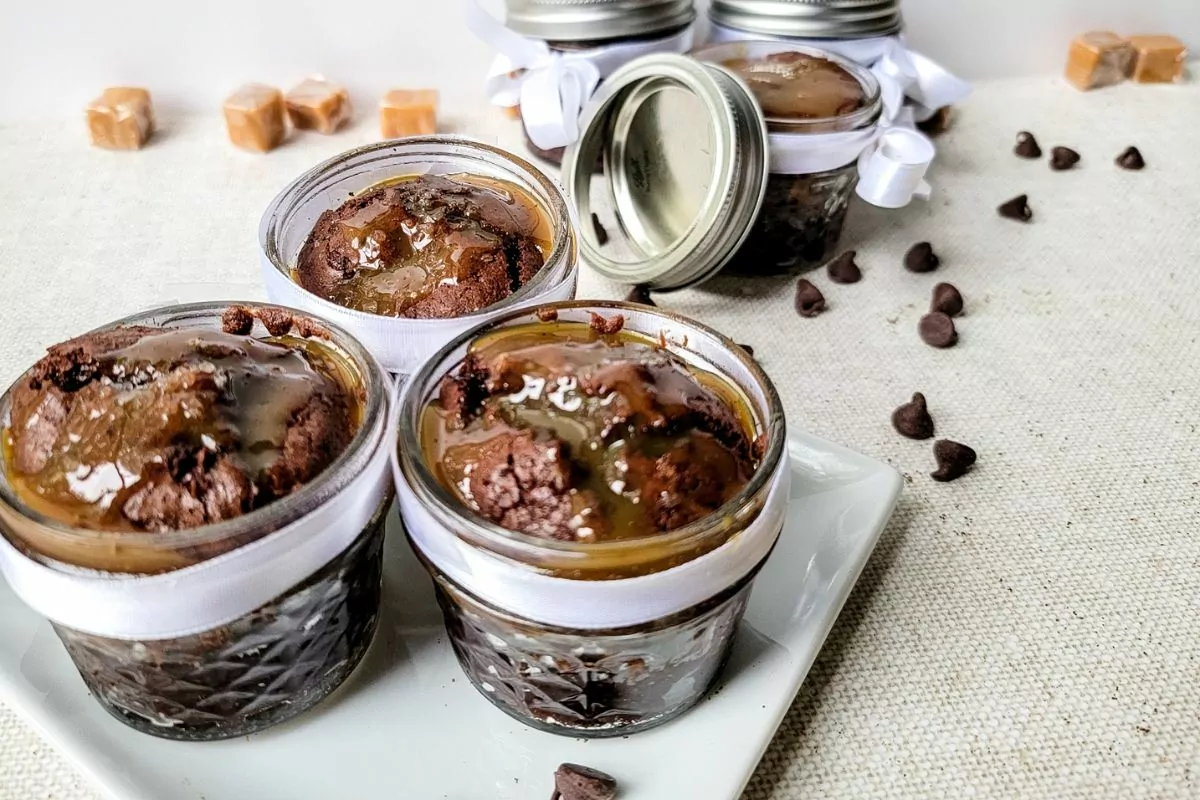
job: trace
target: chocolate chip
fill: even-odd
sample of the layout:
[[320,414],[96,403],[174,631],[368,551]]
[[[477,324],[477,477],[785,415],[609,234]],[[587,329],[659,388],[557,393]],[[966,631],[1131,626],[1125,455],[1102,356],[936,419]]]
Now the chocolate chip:
[[607,318],[590,311],[590,327],[596,332],[602,335],[613,335],[621,331],[624,325],[624,316],[620,314]]
[[917,128],[931,137],[935,137],[949,130],[951,124],[952,112],[950,106],[943,106],[935,111],[930,117],[916,123]]
[[1022,131],[1017,134],[1014,152],[1019,157],[1030,159],[1036,159],[1042,157],[1042,151],[1033,135],[1026,131]]
[[1050,166],[1052,170],[1059,171],[1068,170],[1077,164],[1081,158],[1078,152],[1070,148],[1061,146],[1054,146],[1051,151]]
[[917,273],[924,273],[932,271],[938,267],[941,259],[933,252],[930,242],[919,242],[911,247],[907,252],[904,259],[904,266],[910,271]]
[[931,438],[934,434],[934,422],[927,409],[926,399],[922,393],[918,392],[913,394],[911,401],[896,408],[892,415],[892,422],[895,429],[902,435],[908,438],[920,440]]
[[937,465],[937,470],[930,474],[934,480],[945,482],[953,480],[965,474],[975,463],[977,459],[977,454],[971,447],[951,440],[942,439],[936,442],[933,449],[934,455]]
[[839,284],[849,284],[858,282],[862,276],[861,270],[855,262],[856,251],[850,250],[838,256],[827,264],[827,271],[830,279]]
[[953,321],[950,316],[942,312],[934,311],[923,316],[919,322],[919,334],[922,340],[928,345],[939,348],[952,347],[957,341],[957,334]]
[[804,317],[814,317],[823,312],[826,308],[825,298],[819,289],[807,279],[802,278],[798,282],[796,288],[795,306],[798,313]]
[[1022,194],[1002,204],[997,208],[998,212],[1001,216],[1006,218],[1024,222],[1028,222],[1032,217],[1033,213],[1028,203],[1028,195]]
[[617,781],[612,776],[592,768],[576,764],[564,763],[559,766],[555,773],[555,791],[550,800],[612,800],[616,797]]
[[754,351],[753,347],[747,344],[738,343],[738,347],[744,350],[749,356],[754,357]]
[[232,305],[222,314],[222,330],[226,333],[236,335],[247,335],[252,331],[254,320],[253,313],[244,306]]
[[292,313],[283,308],[273,307],[262,307],[257,310],[257,316],[272,336],[283,336],[289,333],[294,325],[294,319]]
[[964,305],[962,295],[956,287],[949,283],[943,283],[936,284],[933,290],[930,311],[939,312],[951,317],[957,316],[962,312]]
[[656,305],[651,296],[649,286],[645,284],[637,284],[631,288],[625,299],[628,302],[637,303],[650,306]]
[[596,240],[599,246],[603,246],[607,244],[609,240],[608,232],[604,227],[596,213],[592,213],[591,218]]
[[535,313],[538,319],[543,322],[552,322],[558,320],[558,309],[551,307],[541,307],[536,310]]
[[1142,170],[1145,166],[1145,162],[1140,152],[1136,147],[1130,146],[1115,158],[1115,163],[1123,169],[1132,170]]

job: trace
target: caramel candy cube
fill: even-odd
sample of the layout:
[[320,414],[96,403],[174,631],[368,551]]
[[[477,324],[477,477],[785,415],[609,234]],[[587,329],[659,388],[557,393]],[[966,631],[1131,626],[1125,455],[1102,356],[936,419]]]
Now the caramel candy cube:
[[226,99],[224,106],[224,114],[231,142],[240,148],[257,152],[266,152],[276,147],[283,141],[286,131],[284,99],[280,90],[266,85],[251,83],[242,86]]
[[1071,43],[1065,77],[1077,88],[1084,90],[1112,85],[1124,80],[1132,63],[1134,51],[1128,40],[1108,31],[1093,31],[1082,34]]
[[408,136],[432,134],[436,132],[436,110],[438,95],[437,90],[391,90],[384,95],[380,104],[382,138],[395,138]]
[[306,79],[286,93],[285,100],[288,116],[294,128],[302,130],[314,130],[323,134],[331,134],[348,120],[351,114],[351,107],[348,93],[345,88],[318,77]]
[[1135,82],[1146,83],[1174,82],[1182,77],[1186,55],[1186,47],[1179,39],[1168,35],[1138,35],[1130,37],[1130,42],[1136,53],[1131,76]]
[[112,87],[104,90],[101,96],[90,103],[86,111],[91,144],[110,149],[133,150],[141,149],[154,131],[154,118],[150,95],[145,89],[130,87]]

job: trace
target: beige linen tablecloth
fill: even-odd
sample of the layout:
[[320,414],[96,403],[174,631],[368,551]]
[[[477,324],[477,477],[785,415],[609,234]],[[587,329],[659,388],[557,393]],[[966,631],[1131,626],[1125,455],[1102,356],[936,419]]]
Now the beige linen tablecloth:
[[[814,320],[793,313],[791,283],[718,280],[704,289],[659,297],[662,305],[699,318],[752,346],[780,388],[791,424],[887,461],[908,477],[899,507],[748,790],[746,800],[842,797],[1200,798],[1200,196],[1200,87],[1119,87],[1084,95],[1049,77],[982,84],[959,111],[953,132],[941,139],[934,199],[895,213],[855,206],[843,244],[857,249],[865,277],[859,285],[834,286],[821,271],[810,276],[827,295],[830,310]],[[336,137],[302,136],[266,157],[235,152],[225,143],[219,116],[176,118],[162,109],[163,135],[142,153],[106,153],[87,149],[82,119],[0,127],[0,380],[6,385],[49,344],[114,318],[164,301],[261,296],[255,237],[258,215],[280,186],[316,161],[375,135],[373,118]],[[0,710],[0,799],[93,798],[69,766],[6,710]],[[927,395],[939,435],[967,442],[980,453],[975,472],[949,485],[931,481],[931,444],[901,439],[888,424],[891,410],[918,389]],[[936,351],[920,342],[915,330],[934,283],[954,282],[967,298],[958,347]],[[1044,145],[1069,144],[1083,155],[1079,167],[1060,174],[1010,152],[1018,129],[1032,130]],[[928,239],[944,260],[938,272],[916,276],[900,266],[905,249]],[[1030,225],[1000,219],[994,206],[1027,192],[1035,215]],[[514,142],[513,123],[462,115],[460,127]],[[1112,158],[1129,143],[1139,145],[1149,165],[1140,174],[1119,170]],[[618,297],[623,290],[583,274],[581,296]]]

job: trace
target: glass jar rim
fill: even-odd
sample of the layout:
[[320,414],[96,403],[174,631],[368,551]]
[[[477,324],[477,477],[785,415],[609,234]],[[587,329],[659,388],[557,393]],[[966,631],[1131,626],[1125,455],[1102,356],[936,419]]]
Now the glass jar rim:
[[[448,319],[463,321],[485,320],[496,313],[523,303],[554,278],[557,265],[574,261],[576,245],[572,222],[574,218],[560,186],[532,163],[506,150],[466,136],[449,135],[407,137],[371,143],[342,152],[308,169],[290,183],[270,201],[260,221],[258,234],[260,249],[275,270],[291,281],[290,266],[283,252],[280,240],[293,211],[299,207],[314,187],[340,167],[349,165],[356,159],[391,150],[411,156],[451,156],[457,158],[472,158],[470,151],[477,151],[491,158],[490,164],[501,163],[518,177],[531,183],[540,193],[534,200],[545,205],[552,224],[553,245],[542,266],[532,278],[510,295],[477,311],[453,317],[429,318],[401,318],[415,325],[439,322]],[[327,306],[352,319],[363,321],[398,318],[366,312],[337,304],[296,284],[299,290],[319,307]],[[453,148],[461,148],[466,152],[455,152]]]
[[[345,449],[316,478],[300,487],[296,492],[238,517],[198,527],[161,532],[115,531],[73,526],[48,517],[23,503],[10,485],[7,468],[0,469],[0,503],[52,534],[63,539],[96,543],[105,541],[154,550],[163,550],[219,543],[247,535],[261,529],[274,530],[302,517],[323,504],[347,486],[363,469],[380,446],[385,446],[390,404],[390,381],[379,362],[351,335],[337,326],[298,310],[285,310],[313,320],[331,335],[327,342],[337,354],[351,362],[362,377],[366,397],[360,426]],[[232,305],[250,309],[287,307],[255,302],[201,302],[165,306],[130,315],[82,334],[86,335],[125,326],[155,324],[165,327],[194,327],[176,323],[217,318]],[[30,374],[27,369],[0,396],[0,423],[8,425],[13,389]]]
[[827,60],[843,69],[856,79],[865,92],[863,106],[847,114],[811,119],[795,119],[763,115],[772,133],[801,134],[866,128],[878,122],[883,110],[882,90],[877,78],[869,69],[841,55],[821,48],[775,40],[743,40],[706,45],[693,51],[691,55],[698,60],[723,65],[724,60],[733,57],[753,57],[746,54],[747,50],[758,51],[761,56],[785,52],[793,52]]
[[[758,363],[731,339],[712,328],[679,314],[624,301],[573,300],[556,302],[534,309],[518,310],[461,334],[430,358],[411,379],[397,406],[399,425],[396,453],[400,472],[420,502],[456,536],[497,555],[531,566],[540,561],[561,569],[583,569],[585,559],[610,560],[633,556],[651,540],[657,551],[654,561],[662,560],[662,550],[677,554],[710,542],[718,546],[736,530],[748,510],[754,511],[754,499],[765,495],[786,452],[786,431],[782,403],[775,386]],[[420,440],[420,417],[436,385],[423,385],[448,374],[442,367],[460,350],[485,331],[527,317],[533,322],[539,309],[598,311],[641,314],[656,317],[716,342],[747,371],[763,395],[765,409],[752,409],[767,441],[758,467],[740,492],[715,511],[687,525],[647,537],[596,542],[560,541],[513,531],[476,515],[446,489],[425,463]]]

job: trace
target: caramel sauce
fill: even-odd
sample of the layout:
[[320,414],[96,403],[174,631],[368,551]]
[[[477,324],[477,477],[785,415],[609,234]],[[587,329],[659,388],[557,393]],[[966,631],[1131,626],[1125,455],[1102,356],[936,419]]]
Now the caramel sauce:
[[759,58],[740,58],[724,61],[721,65],[732,70],[745,81],[759,102],[766,118],[795,120],[831,118],[851,113],[862,107],[865,101],[864,88],[851,73],[832,61],[803,53],[786,51]]

